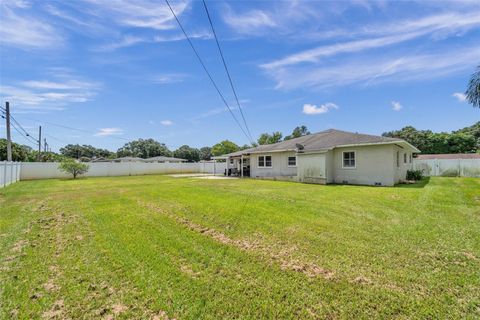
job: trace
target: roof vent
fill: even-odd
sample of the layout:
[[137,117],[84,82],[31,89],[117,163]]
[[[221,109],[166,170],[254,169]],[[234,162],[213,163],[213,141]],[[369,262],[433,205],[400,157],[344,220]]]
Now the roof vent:
[[300,151],[304,149],[304,145],[297,143],[296,146],[297,150]]

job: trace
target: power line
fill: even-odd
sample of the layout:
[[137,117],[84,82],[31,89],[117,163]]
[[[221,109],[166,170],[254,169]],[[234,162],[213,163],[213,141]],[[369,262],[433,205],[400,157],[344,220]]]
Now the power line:
[[213,33],[224,67],[229,80],[230,86],[232,90],[236,100],[237,105],[248,133],[250,137],[250,140],[252,141],[255,139],[253,139],[245,118],[240,102],[233,84],[233,82],[228,68],[217,36],[215,31],[211,17],[205,0],[203,0],[203,4]]
[[231,108],[228,104],[225,98],[219,89],[217,85],[200,56],[193,44],[190,38],[186,32],[177,16],[171,6],[168,0],[165,1],[173,15],[190,46],[194,52],[197,58],[211,82],[214,87],[231,114],[235,121],[249,141],[253,144],[253,141],[248,135],[236,117]]
[[[12,126],[14,126],[13,122],[14,123],[20,128],[18,129],[16,128],[17,132],[18,130],[22,130],[24,132],[21,134],[32,139],[37,143],[38,143],[38,140],[34,139],[33,137],[29,132],[25,130],[21,124],[10,114],[10,119],[13,121]],[[7,114],[5,113],[7,112],[2,110],[3,114]],[[4,118],[3,115],[2,118]],[[2,108],[3,110],[3,107]]]
[[35,144],[39,142],[37,140],[33,141],[30,139],[32,139],[31,136],[29,140],[29,137],[23,134],[15,125],[11,124],[11,125],[20,135],[26,139],[27,142],[31,144],[31,143],[35,143]]
[[[95,134],[95,132],[89,130],[72,127],[61,124],[51,122],[32,118],[28,117],[26,117],[22,115],[22,118],[33,121],[46,124],[53,126],[62,128],[75,131],[91,134]],[[112,136],[107,136],[105,137],[126,141],[130,141],[135,140],[132,138],[127,138]],[[179,146],[174,145],[170,145],[164,144],[168,147],[174,148],[178,148]],[[58,139],[51,136],[50,137],[62,143],[66,143],[67,142],[62,142]]]

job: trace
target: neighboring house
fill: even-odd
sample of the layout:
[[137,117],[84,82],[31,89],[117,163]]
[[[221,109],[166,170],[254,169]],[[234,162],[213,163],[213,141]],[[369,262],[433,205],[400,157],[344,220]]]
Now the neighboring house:
[[156,156],[158,157],[153,157],[145,159],[144,158],[144,162],[167,163],[180,163],[187,162],[187,160],[185,159],[171,157],[161,156]]
[[122,158],[117,158],[110,161],[114,162],[144,162],[145,159],[137,157],[120,157]]
[[332,183],[374,185],[391,186],[405,179],[407,170],[412,169],[412,155],[421,151],[402,139],[354,133],[330,129],[325,131],[273,144],[260,146],[228,154],[223,156],[227,162],[227,172],[241,176],[249,176],[255,178],[294,181],[322,184]]

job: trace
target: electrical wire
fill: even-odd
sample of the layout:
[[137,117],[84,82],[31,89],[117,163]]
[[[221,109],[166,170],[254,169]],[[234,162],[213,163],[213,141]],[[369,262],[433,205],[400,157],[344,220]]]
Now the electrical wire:
[[190,38],[186,32],[183,26],[175,13],[168,0],[164,0],[168,6],[185,37],[196,56],[199,62],[202,66],[210,81],[219,95],[235,121],[242,131],[248,140],[253,144],[253,140],[249,137],[242,125],[240,123],[218,87],[212,76],[206,67],[206,66],[193,44]]
[[203,4],[214,36],[222,61],[224,67],[229,80],[230,86],[233,92],[238,107],[245,126],[250,137],[251,142],[255,139],[253,139],[242,109],[239,99],[234,86],[233,83],[227,64],[216,33],[207,5],[205,0],[203,0]]
[[[28,117],[26,117],[22,115],[22,118],[33,121],[46,124],[57,127],[75,131],[91,134],[95,134],[95,132],[88,130],[72,127],[61,124],[51,122],[32,118]],[[126,138],[113,136],[106,136],[109,138],[126,141],[131,141],[135,139],[130,138]],[[170,145],[164,144],[168,147],[174,148],[178,148],[179,146],[174,145]],[[56,138],[53,139],[58,141],[60,141]],[[65,143],[67,142],[63,142],[61,143]]]

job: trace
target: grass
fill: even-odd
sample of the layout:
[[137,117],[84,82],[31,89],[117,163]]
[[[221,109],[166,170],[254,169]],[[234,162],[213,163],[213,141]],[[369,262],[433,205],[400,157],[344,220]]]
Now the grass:
[[350,186],[325,186],[254,180],[207,180],[158,176],[23,181],[0,190],[0,318],[150,318],[154,319],[283,318],[431,318],[479,318],[480,313],[480,178],[432,178],[420,185],[389,188]]

